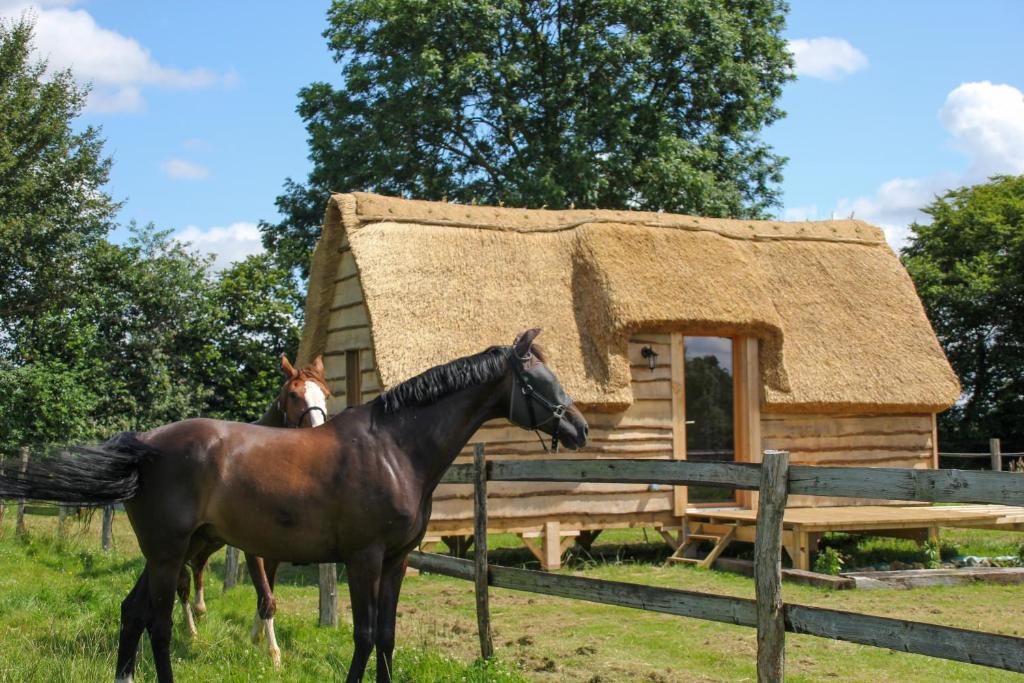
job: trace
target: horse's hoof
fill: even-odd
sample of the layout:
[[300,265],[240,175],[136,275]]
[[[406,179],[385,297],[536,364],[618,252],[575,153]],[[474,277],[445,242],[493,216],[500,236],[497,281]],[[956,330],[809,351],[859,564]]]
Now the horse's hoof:
[[196,617],[200,617],[204,616],[207,612],[207,608],[204,602],[198,602],[193,605],[193,609]]
[[281,671],[283,667],[282,664],[280,652],[279,650],[275,650],[270,652],[272,663],[275,671]]

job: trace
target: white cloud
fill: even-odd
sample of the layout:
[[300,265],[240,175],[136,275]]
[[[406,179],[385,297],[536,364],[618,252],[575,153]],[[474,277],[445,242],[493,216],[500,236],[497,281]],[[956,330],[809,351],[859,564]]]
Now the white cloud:
[[784,220],[789,221],[809,221],[818,219],[818,207],[815,205],[789,207],[784,210]]
[[144,109],[141,87],[157,87],[175,89],[197,89],[218,85],[231,86],[239,80],[236,73],[219,74],[207,68],[182,69],[160,65],[148,50],[134,39],[98,25],[93,17],[83,9],[73,9],[74,0],[37,0],[33,2],[0,0],[0,17],[9,19],[18,17],[26,12],[35,17],[35,46],[40,57],[48,59],[51,69],[71,68],[76,78],[83,83],[90,83],[94,86],[88,104],[88,110],[99,112],[134,112]]
[[806,39],[796,39],[788,41],[788,48],[794,57],[795,65],[794,72],[799,76],[829,80],[835,80],[864,69],[868,66],[868,59],[863,53],[844,39],[828,37]]
[[1024,93],[1012,86],[994,84],[986,81],[962,84],[949,93],[938,115],[956,147],[967,157],[967,169],[957,172],[947,171],[920,178],[894,178],[883,183],[873,195],[840,199],[835,210],[837,216],[854,216],[882,227],[890,244],[897,249],[905,244],[909,233],[908,226],[911,222],[929,220],[919,209],[931,202],[935,196],[955,187],[983,182],[994,174],[1024,174]]
[[226,268],[233,262],[242,260],[250,255],[263,253],[261,237],[257,224],[249,222],[236,222],[224,227],[217,226],[204,230],[194,225],[187,226],[173,235],[174,239],[182,243],[187,243],[202,252],[215,255],[214,267],[217,271]]
[[940,121],[955,139],[956,146],[967,154],[972,161],[967,174],[974,179],[982,179],[995,173],[1024,174],[1024,93],[1012,86],[983,82],[962,83],[948,95],[939,115]]
[[210,170],[206,167],[199,164],[182,159],[175,158],[164,162],[161,166],[165,174],[172,179],[187,180],[203,180],[209,178],[210,174]]

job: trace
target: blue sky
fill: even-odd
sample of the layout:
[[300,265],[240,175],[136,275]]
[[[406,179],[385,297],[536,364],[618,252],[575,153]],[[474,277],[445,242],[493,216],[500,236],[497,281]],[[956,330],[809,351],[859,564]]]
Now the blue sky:
[[[38,50],[56,66],[72,66],[82,80],[93,82],[94,94],[83,121],[102,126],[114,164],[109,191],[126,203],[120,217],[173,230],[202,249],[219,253],[222,263],[260,249],[255,222],[277,216],[273,203],[286,177],[304,178],[309,168],[304,129],[295,109],[298,89],[315,80],[337,81],[337,71],[321,35],[329,2],[144,2],[119,0],[0,0],[0,16],[16,16],[30,6],[37,17]],[[789,116],[764,133],[776,150],[790,159],[785,171],[783,217],[798,220],[852,215],[883,226],[892,244],[900,245],[916,210],[944,188],[982,180],[993,173],[1024,173],[1024,76],[1019,50],[1024,4],[1016,0],[964,2],[814,2],[793,1],[787,33],[796,55],[798,80],[788,85],[781,103]]]

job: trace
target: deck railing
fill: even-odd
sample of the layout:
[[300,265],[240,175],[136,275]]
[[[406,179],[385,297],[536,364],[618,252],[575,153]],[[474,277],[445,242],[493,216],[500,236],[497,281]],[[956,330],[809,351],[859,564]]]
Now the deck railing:
[[[474,483],[475,561],[417,552],[410,555],[410,565],[422,571],[475,581],[479,632],[483,657],[492,656],[487,588],[498,587],[753,627],[757,628],[757,665],[759,682],[781,683],[784,677],[784,632],[807,634],[1024,673],[1024,639],[900,619],[783,603],[781,584],[782,523],[789,494],[936,502],[989,503],[1024,506],[1024,475],[1010,472],[799,466],[790,466],[787,451],[765,451],[762,464],[635,460],[508,460],[485,462],[482,445],[476,445],[473,465],[455,465],[447,472],[444,483]],[[759,491],[755,552],[755,600],[489,565],[487,561],[486,521],[487,481],[521,481],[631,483],[679,485],[724,485]]]

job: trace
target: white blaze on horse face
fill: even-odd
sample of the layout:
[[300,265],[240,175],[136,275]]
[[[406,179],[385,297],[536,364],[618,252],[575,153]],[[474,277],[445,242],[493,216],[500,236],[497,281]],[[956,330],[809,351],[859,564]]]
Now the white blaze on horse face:
[[324,423],[324,417],[326,414],[326,397],[321,387],[315,381],[305,381],[305,396],[307,408],[317,407],[321,410],[311,410],[307,413],[310,419],[310,427],[316,427]]

